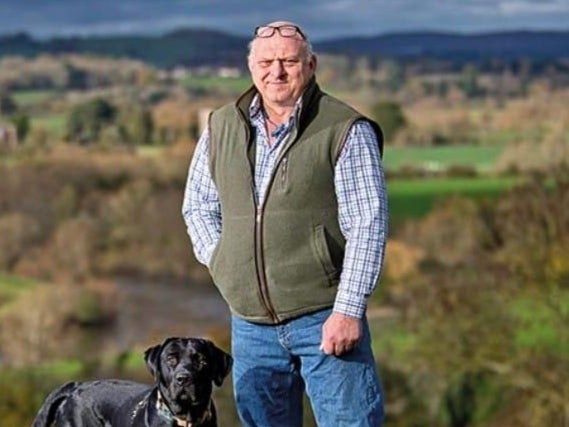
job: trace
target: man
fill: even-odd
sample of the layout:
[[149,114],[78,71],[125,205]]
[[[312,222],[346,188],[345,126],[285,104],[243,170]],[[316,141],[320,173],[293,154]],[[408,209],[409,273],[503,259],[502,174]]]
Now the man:
[[319,426],[379,426],[383,418],[383,397],[371,349],[369,330],[365,316],[366,301],[379,279],[383,262],[387,223],[386,193],[381,162],[382,136],[378,126],[346,105],[322,92],[315,81],[316,58],[304,32],[295,23],[279,21],[257,28],[249,47],[248,65],[254,86],[234,102],[213,112],[207,129],[200,138],[190,168],[183,206],[183,214],[197,259],[209,267],[213,280],[232,311],[232,343],[234,391],[238,413],[244,426],[302,426],[302,397],[305,387]]

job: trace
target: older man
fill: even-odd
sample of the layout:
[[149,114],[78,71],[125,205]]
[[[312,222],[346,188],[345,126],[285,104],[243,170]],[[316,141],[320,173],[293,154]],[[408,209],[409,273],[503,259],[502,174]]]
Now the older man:
[[365,316],[367,299],[379,280],[384,257],[387,223],[386,191],[381,163],[382,136],[378,125],[338,100],[322,92],[315,81],[316,59],[305,33],[295,23],[280,21],[256,28],[250,48],[248,63],[254,86],[232,103],[213,112],[207,129],[200,138],[190,167],[183,207],[183,214],[198,260],[208,266],[214,281],[232,311],[232,340],[234,392],[239,415],[244,426],[302,426],[302,395],[306,388],[318,424],[322,426],[379,426],[383,418],[383,398],[371,348],[369,330]]

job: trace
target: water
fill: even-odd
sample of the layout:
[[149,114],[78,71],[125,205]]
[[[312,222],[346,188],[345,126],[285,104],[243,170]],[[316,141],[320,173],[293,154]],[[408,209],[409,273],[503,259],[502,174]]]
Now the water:
[[136,346],[156,344],[171,336],[206,336],[228,330],[230,315],[226,304],[217,291],[214,286],[160,282],[150,282],[131,279],[120,279],[116,281],[117,287],[118,308],[117,317],[112,326],[99,337],[102,351],[126,351]]

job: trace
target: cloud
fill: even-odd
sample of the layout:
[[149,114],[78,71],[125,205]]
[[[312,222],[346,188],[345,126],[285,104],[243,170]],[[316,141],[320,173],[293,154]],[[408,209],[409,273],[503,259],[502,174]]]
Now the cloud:
[[514,16],[532,14],[548,14],[569,13],[569,2],[560,0],[558,1],[540,1],[518,0],[513,0],[509,1],[505,1],[499,2],[499,8],[506,16]]
[[477,31],[527,28],[550,28],[569,29],[569,2],[565,0],[439,0],[435,1],[405,0],[289,0],[278,5],[273,2],[261,2],[250,0],[170,0],[166,1],[152,0],[0,0],[0,33],[24,31],[41,36],[73,34],[158,33],[182,27],[208,27],[247,36],[256,25],[279,19],[295,20],[310,33],[313,39],[320,39],[343,35],[373,35],[386,32],[425,29],[468,32]]

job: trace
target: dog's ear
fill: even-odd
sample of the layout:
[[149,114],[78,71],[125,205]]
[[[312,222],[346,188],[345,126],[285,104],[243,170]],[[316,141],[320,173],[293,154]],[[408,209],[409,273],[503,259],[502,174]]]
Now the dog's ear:
[[160,359],[162,351],[168,343],[174,339],[170,337],[165,340],[162,344],[151,347],[146,350],[144,354],[144,358],[148,369],[157,382],[161,381],[162,373],[160,367]]
[[221,386],[225,378],[229,373],[231,369],[233,362],[232,356],[228,354],[224,351],[219,348],[211,341],[207,340],[208,345],[211,359],[213,366],[213,381],[216,386]]
[[157,381],[159,381],[161,375],[160,366],[160,358],[163,345],[161,344],[148,348],[144,353],[144,359],[147,367],[149,371],[155,379]]

